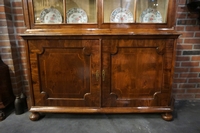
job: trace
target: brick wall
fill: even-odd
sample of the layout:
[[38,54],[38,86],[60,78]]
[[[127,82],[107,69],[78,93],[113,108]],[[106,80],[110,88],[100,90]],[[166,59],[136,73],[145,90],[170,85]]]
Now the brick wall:
[[13,13],[12,2],[11,4],[9,0],[1,0],[0,3],[0,54],[4,62],[9,66],[12,84],[13,91],[15,95],[19,95],[23,90],[23,81],[21,77],[22,73],[21,72],[22,68],[21,67],[21,63],[20,50],[17,43],[16,42],[17,38],[16,37],[15,26],[13,22]]
[[198,19],[198,14],[196,13],[189,12],[186,5],[185,6],[186,0],[177,0],[177,16],[176,27],[176,31],[182,34],[179,38],[177,46],[177,54],[175,72],[174,78],[173,91],[176,100],[177,99],[200,99],[200,47],[200,26],[197,17]]
[[[197,19],[198,18],[198,14],[188,12],[185,2],[187,0],[177,0],[177,13],[176,30],[182,34],[178,40],[177,53],[177,59],[176,63],[174,79],[173,88],[173,94],[176,100],[200,100],[200,67],[199,63],[200,59],[200,30]],[[1,34],[0,41],[0,52],[3,59],[5,63],[9,65],[12,79],[13,89],[16,95],[22,90],[28,95],[29,94],[27,73],[26,54],[23,40],[17,34],[22,33],[26,30],[24,23],[22,11],[22,7],[21,0],[3,0],[3,2],[0,2],[0,36]]]

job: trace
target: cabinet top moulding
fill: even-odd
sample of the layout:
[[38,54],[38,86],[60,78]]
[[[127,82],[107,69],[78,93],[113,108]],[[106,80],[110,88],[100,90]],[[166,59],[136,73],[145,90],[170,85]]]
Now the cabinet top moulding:
[[[66,16],[66,9],[67,1],[65,0],[59,0],[64,2],[62,3],[60,2],[62,6],[62,10],[60,9],[62,12],[62,23],[54,23],[56,24],[48,23],[49,24],[43,23],[38,23],[36,22],[36,18],[38,18],[42,16],[36,17],[36,12],[34,9],[34,2],[39,2],[35,0],[22,0],[24,15],[25,23],[30,32],[30,29],[43,29],[43,32],[47,32],[49,31],[45,29],[61,29],[65,30],[70,29],[84,30],[93,29],[101,32],[102,30],[97,30],[100,29],[128,29],[133,31],[137,29],[142,29],[161,30],[159,31],[166,30],[174,30],[176,9],[176,1],[174,0],[165,0],[167,1],[159,0],[148,0],[149,3],[149,1],[165,3],[164,5],[160,4],[159,11],[163,5],[166,9],[162,12],[166,15],[162,17],[166,20],[161,23],[160,22],[156,23],[151,22],[145,23],[139,22],[139,20],[136,20],[136,11],[134,10],[142,10],[147,8],[141,6],[143,5],[139,5],[138,8],[136,6],[137,2],[142,2],[142,0],[130,0],[134,6],[132,7],[135,8],[131,10],[134,17],[134,18],[133,22],[121,23],[113,22],[115,23],[109,22],[106,21],[105,18],[106,13],[104,13],[106,8],[104,2],[109,2],[108,0],[89,0],[89,4],[92,1],[93,6],[88,5],[90,6],[86,7],[86,9],[91,10],[95,10],[95,12],[94,13],[90,11],[90,23],[67,23]],[[37,13],[41,12],[42,9],[38,10]],[[112,3],[113,7],[115,3]],[[50,4],[48,8],[51,8]],[[91,19],[95,19],[92,22]],[[108,14],[110,15],[110,11]],[[48,6],[44,7],[45,8]],[[138,9],[141,8],[143,9]]]
[[116,29],[79,29],[81,30],[75,29],[70,30],[60,29],[29,29],[25,31],[26,32],[20,35],[24,37],[27,36],[36,36],[40,37],[45,36],[45,37],[50,36],[84,36],[90,35],[88,36],[103,36],[116,35],[120,36],[122,35],[131,36],[131,37],[140,35],[148,37],[146,36],[171,36],[171,35],[175,37],[176,38],[181,34],[176,32],[173,29],[169,30],[162,29],[158,30],[150,30],[134,29],[136,30],[128,29],[124,30]]

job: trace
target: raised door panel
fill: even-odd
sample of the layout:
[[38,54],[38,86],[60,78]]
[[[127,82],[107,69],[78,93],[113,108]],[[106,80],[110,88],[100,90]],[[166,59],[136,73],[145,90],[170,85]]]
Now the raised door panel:
[[31,40],[28,42],[29,46],[31,69],[32,84],[35,103],[35,106],[61,106],[78,107],[91,106],[100,107],[100,89],[98,81],[95,76],[96,70],[99,70],[99,62],[100,58],[99,49],[99,44],[98,40]]
[[167,40],[155,40],[151,39],[141,40],[138,39],[134,40],[126,40],[103,40],[103,69],[106,74],[105,78],[102,85],[103,86],[102,93],[102,106],[123,107],[153,106],[163,105],[164,106],[168,105],[170,97],[170,76],[171,72],[172,54],[172,47],[165,47],[169,45]]

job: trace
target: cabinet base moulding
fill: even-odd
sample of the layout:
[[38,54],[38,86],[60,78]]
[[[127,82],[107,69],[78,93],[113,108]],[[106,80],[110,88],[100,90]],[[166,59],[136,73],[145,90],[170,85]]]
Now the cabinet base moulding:
[[66,107],[48,106],[49,107],[41,106],[32,106],[30,110],[31,114],[29,118],[33,121],[39,120],[43,115],[40,115],[40,113],[76,113],[74,114],[79,113],[85,114],[88,113],[92,114],[99,113],[105,113],[109,114],[120,113],[118,114],[125,113],[125,114],[132,113],[161,113],[164,120],[169,121],[173,119],[172,113],[173,111],[173,106],[154,107],[122,107],[124,108],[118,107],[106,107],[102,108],[94,107]]

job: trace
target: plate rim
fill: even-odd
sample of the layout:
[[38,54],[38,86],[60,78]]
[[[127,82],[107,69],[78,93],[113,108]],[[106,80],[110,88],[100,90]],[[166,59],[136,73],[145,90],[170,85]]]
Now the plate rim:
[[[134,22],[134,18],[133,14],[129,9],[120,7],[115,8],[111,13],[110,16],[110,22],[116,23],[120,23],[118,22],[112,21],[112,14],[118,9],[122,9],[122,10],[126,9],[130,14],[131,12],[132,21],[130,22],[119,22],[122,23],[133,23]],[[119,13],[125,12],[123,11]],[[117,12],[117,14],[118,14],[118,13]]]
[[[44,20],[44,19],[46,15],[47,14],[52,11],[55,10],[57,14],[55,15],[59,15],[59,16],[61,19],[61,21],[57,23],[62,23],[63,19],[61,14],[59,10],[53,7],[49,7],[51,8],[45,8],[41,11],[40,16],[40,22],[42,23],[49,24],[57,24],[55,23],[45,23]],[[45,12],[45,15],[42,16],[42,13]],[[42,17],[42,21],[41,19]]]
[[[67,23],[71,23],[74,24],[71,22],[69,22],[69,18],[71,18],[67,16],[69,16],[68,13],[69,11],[73,9],[73,10],[76,9],[83,11],[87,19],[86,18],[86,22],[80,22],[83,23],[88,23],[88,16],[86,12],[86,11],[81,8],[73,7],[74,8],[70,8],[70,9],[66,11],[66,15],[67,19],[66,21]],[[78,23],[73,23],[76,24],[81,24],[77,22]],[[70,17],[72,15],[71,13]]]
[[[150,8],[146,8],[148,9],[143,10],[140,16],[141,22],[146,23],[163,23],[162,22],[162,16],[160,12],[161,11],[156,10],[158,9]],[[160,22],[159,21],[157,22],[144,22],[143,19],[145,15],[152,13],[156,16],[157,16],[154,12],[158,13],[160,16],[159,17],[161,20]],[[148,10],[153,10],[153,12],[148,12]],[[155,20],[157,21],[157,19]]]

